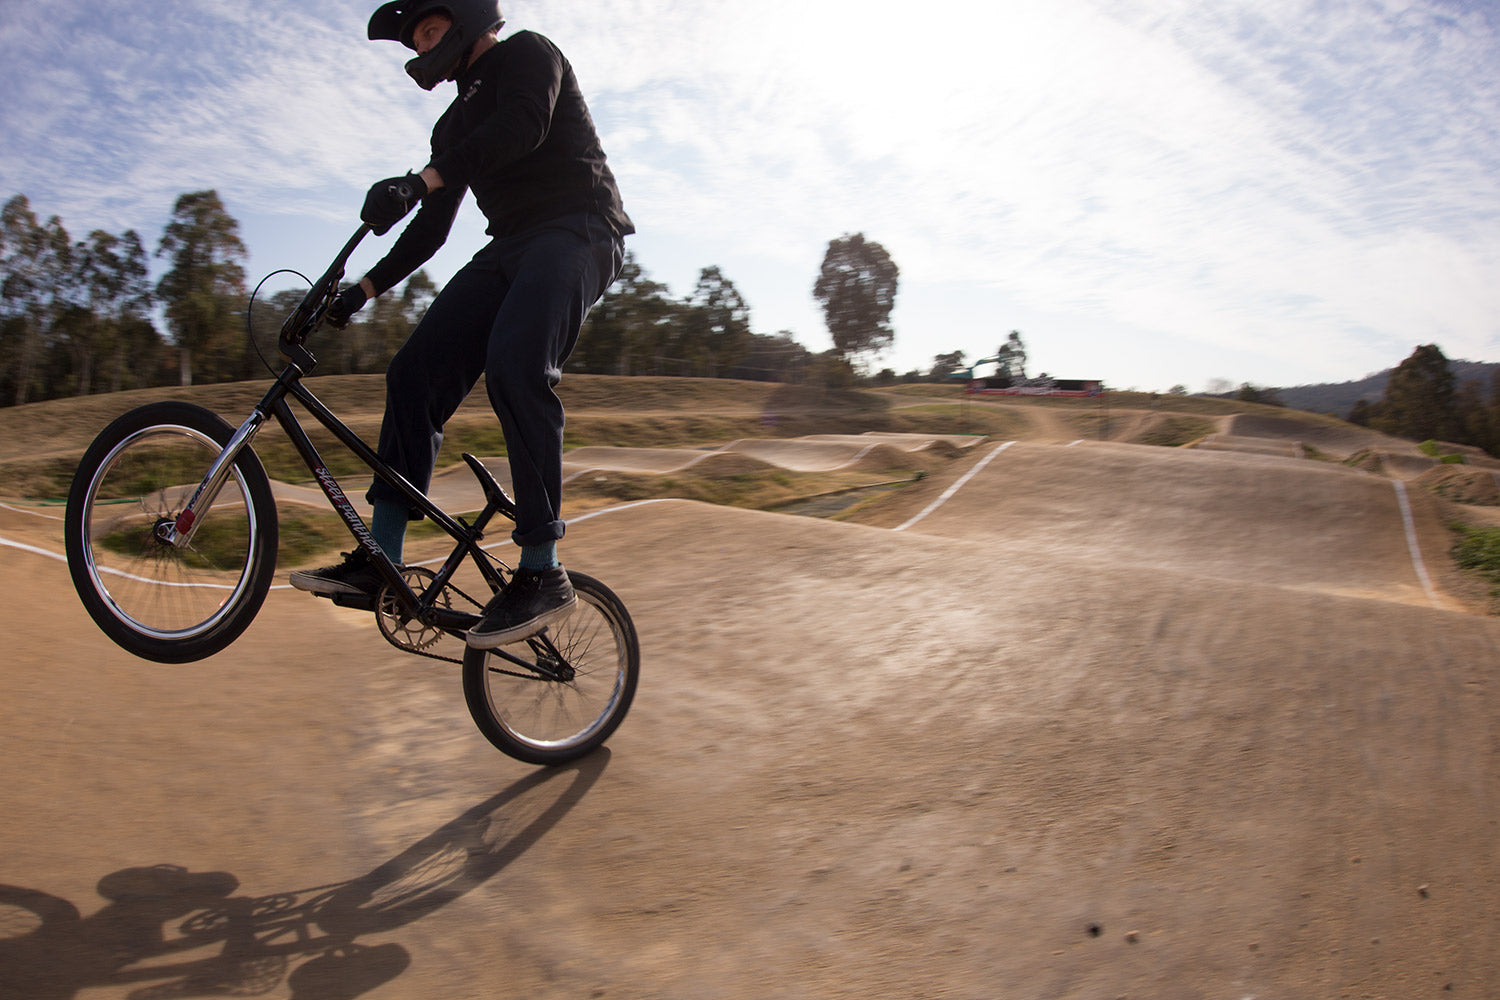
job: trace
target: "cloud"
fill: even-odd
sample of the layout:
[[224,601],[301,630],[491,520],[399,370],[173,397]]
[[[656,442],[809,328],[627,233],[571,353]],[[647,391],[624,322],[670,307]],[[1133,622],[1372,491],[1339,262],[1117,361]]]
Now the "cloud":
[[[1212,344],[1296,355],[1328,372],[1347,364],[1350,352],[1442,333],[1467,350],[1493,349],[1486,324],[1496,298],[1472,278],[1495,261],[1496,103],[1493,88],[1467,82],[1495,63],[1495,39],[1468,18],[1368,4],[1143,4],[1136,10],[1064,0],[983,6],[938,1],[914,16],[898,4],[825,2],[813,7],[772,1],[753,8],[667,5],[653,22],[652,58],[626,61],[604,49],[618,33],[599,31],[592,64],[607,70],[607,100],[629,108],[610,146],[642,228],[805,264],[809,249],[844,231],[862,230],[891,248],[908,280],[983,283],[1032,308],[1062,308]],[[1465,298],[1465,306],[1435,308],[1423,289]]]
[[0,167],[17,190],[42,193],[101,226],[164,213],[180,191],[210,187],[240,203],[272,202],[288,212],[330,212],[329,208],[298,193],[366,174],[373,148],[391,145],[388,172],[394,172],[424,149],[430,120],[397,89],[389,71],[400,59],[359,43],[363,24],[323,3],[315,15],[294,4],[195,3],[191,17],[167,17],[159,10],[132,6],[85,10],[66,4],[30,9],[6,8],[5,42],[25,37],[29,60],[7,67],[3,82],[12,98],[0,114],[7,134],[18,137],[0,156]]
[[[1075,330],[1095,330],[1098,368],[1125,383],[1152,378],[1139,344],[1104,334],[1126,331],[1259,367],[1236,376],[1271,383],[1352,376],[1397,362],[1413,344],[1437,340],[1455,358],[1495,354],[1500,282],[1500,16],[1491,5],[1387,0],[1009,0],[1002,4],[766,0],[752,6],[720,0],[522,0],[504,5],[512,28],[535,28],[556,39],[575,64],[644,245],[672,261],[725,265],[770,328],[817,334],[807,289],[829,238],[860,230],[892,251],[914,304],[950,287],[993,310],[963,327],[1009,329],[1007,314],[1046,315]],[[179,192],[215,186],[233,210],[344,225],[371,179],[420,165],[430,127],[449,95],[420,93],[400,72],[405,50],[363,38],[370,3],[202,0],[184,17],[131,6],[0,6],[0,40],[15,57],[0,65],[1,123],[0,172],[44,214],[57,211],[71,227],[157,230]],[[903,369],[965,344],[949,313],[927,312],[896,331]]]

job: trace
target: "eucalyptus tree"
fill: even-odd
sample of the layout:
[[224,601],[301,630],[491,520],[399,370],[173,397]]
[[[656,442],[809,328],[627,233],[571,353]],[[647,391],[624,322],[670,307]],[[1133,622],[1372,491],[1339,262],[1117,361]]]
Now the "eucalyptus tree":
[[0,374],[14,406],[46,394],[44,363],[50,334],[58,316],[67,310],[72,267],[72,246],[67,232],[56,215],[44,225],[40,223],[25,195],[15,195],[0,210],[0,357],[4,358]]
[[243,263],[248,254],[239,236],[239,223],[228,213],[216,190],[183,193],[178,199],[156,254],[169,260],[171,266],[155,288],[164,307],[168,327],[178,351],[180,385],[193,384],[195,359],[202,357],[211,374],[220,377],[240,377],[247,352],[236,335],[241,304],[246,297]]
[[81,336],[69,345],[78,395],[101,389],[112,391],[147,383],[152,375],[159,341],[148,317],[153,298],[149,277],[148,254],[134,229],[119,235],[96,229],[74,247],[77,284],[87,315]]
[[812,294],[821,303],[836,353],[859,368],[866,367],[865,359],[874,359],[894,343],[894,332],[889,322],[899,285],[899,269],[882,245],[866,239],[862,232],[830,241]]

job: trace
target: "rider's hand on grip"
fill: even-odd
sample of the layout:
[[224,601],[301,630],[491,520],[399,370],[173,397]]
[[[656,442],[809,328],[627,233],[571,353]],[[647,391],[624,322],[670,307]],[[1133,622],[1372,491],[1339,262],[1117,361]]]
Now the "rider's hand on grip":
[[325,320],[336,329],[345,329],[352,317],[367,301],[367,297],[359,283],[344,288],[333,300],[324,315]]
[[383,180],[373,185],[367,194],[361,214],[362,221],[369,225],[377,236],[383,235],[412,209],[428,192],[426,184],[417,173]]

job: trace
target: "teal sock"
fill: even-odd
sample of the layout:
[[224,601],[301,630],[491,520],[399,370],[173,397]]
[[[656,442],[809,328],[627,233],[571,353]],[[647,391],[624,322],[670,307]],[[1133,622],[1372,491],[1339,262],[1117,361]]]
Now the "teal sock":
[[521,550],[519,568],[531,570],[545,570],[553,568],[559,565],[556,555],[556,541],[550,541],[544,544],[534,545],[522,545]]
[[408,510],[404,504],[385,500],[374,500],[371,524],[371,532],[376,542],[392,562],[400,565],[402,561],[404,541],[408,518]]

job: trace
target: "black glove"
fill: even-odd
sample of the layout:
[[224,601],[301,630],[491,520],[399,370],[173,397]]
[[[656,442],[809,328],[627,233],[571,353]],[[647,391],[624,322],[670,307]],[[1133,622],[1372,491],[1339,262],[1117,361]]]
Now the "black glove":
[[336,329],[345,329],[351,318],[368,300],[360,284],[356,283],[345,288],[335,296],[324,315],[325,320]]
[[379,181],[371,187],[367,194],[361,214],[362,221],[369,225],[377,236],[383,235],[412,209],[428,192],[426,184],[417,173]]

